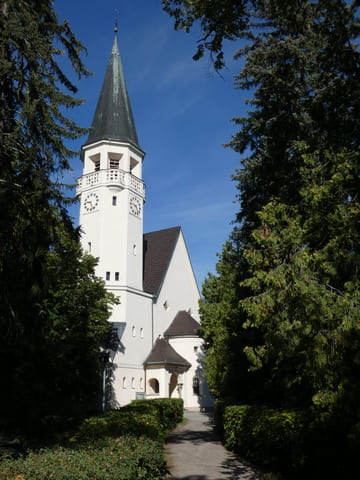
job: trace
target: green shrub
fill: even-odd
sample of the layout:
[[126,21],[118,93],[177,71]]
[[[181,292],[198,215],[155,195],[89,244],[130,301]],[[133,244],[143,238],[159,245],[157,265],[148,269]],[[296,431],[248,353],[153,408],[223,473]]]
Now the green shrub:
[[27,457],[14,460],[6,460],[1,463],[0,472],[0,480],[82,480],[106,480],[133,480],[137,479],[158,480],[164,478],[166,471],[166,464],[163,452],[163,443],[142,437],[138,439],[129,435],[117,438],[107,438],[97,442],[72,448],[59,447],[52,449],[44,449],[39,452],[30,452]]
[[152,413],[144,413],[133,410],[124,410],[121,409],[108,412],[101,416],[87,418],[80,426],[76,436],[79,440],[84,441],[92,440],[100,437],[109,436],[119,436],[123,435],[146,436],[155,439],[161,439],[165,434],[164,428],[157,416]]
[[51,449],[44,449],[37,453],[31,452],[24,458],[3,461],[0,465],[0,480],[89,480],[131,480],[140,479],[155,480],[164,478],[166,471],[166,464],[163,451],[164,436],[183,419],[183,403],[181,399],[157,399],[148,401],[140,400],[118,410],[110,411],[100,416],[96,416],[85,419],[70,442],[72,448],[58,447]]
[[259,465],[282,470],[297,468],[305,463],[304,442],[305,437],[307,416],[303,411],[295,410],[280,410],[263,407],[241,405],[243,406],[230,406],[225,409],[224,418],[224,426],[225,444],[227,448],[240,454]]
[[182,399],[157,399],[153,400],[137,400],[128,405],[117,410],[110,411],[100,416],[86,418],[79,428],[76,436],[78,440],[85,441],[92,440],[104,436],[117,436],[129,434],[137,436],[146,436],[155,439],[162,438],[182,420],[183,416],[183,403]]
[[127,407],[129,410],[136,409],[136,410],[152,412],[157,415],[158,419],[163,426],[166,431],[170,431],[175,428],[177,424],[181,422],[183,418],[183,400],[179,399],[159,398],[160,399],[142,400],[135,400]]
[[223,428],[224,422],[223,420],[224,414],[226,407],[232,405],[233,407],[235,403],[232,400],[228,399],[218,399],[215,401],[214,408],[214,420],[215,426],[218,432],[222,434],[223,434]]

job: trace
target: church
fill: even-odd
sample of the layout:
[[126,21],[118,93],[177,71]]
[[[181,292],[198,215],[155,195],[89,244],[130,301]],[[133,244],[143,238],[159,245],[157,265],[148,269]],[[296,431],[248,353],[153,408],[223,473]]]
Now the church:
[[139,143],[118,47],[116,34],[88,139],[82,147],[83,174],[77,181],[77,195],[80,201],[79,223],[82,231],[82,249],[99,259],[96,274],[104,279],[106,288],[118,298],[118,304],[114,306],[109,320],[116,334],[116,347],[109,351],[108,369],[111,373],[111,394],[106,406],[114,408],[124,405],[137,398],[148,398],[169,397],[182,398],[186,409],[205,409],[212,405],[203,370],[202,360],[203,356],[198,310],[199,292],[181,227],[177,226],[143,234],[143,215],[145,200],[145,185],[142,179],[142,165],[145,154]]

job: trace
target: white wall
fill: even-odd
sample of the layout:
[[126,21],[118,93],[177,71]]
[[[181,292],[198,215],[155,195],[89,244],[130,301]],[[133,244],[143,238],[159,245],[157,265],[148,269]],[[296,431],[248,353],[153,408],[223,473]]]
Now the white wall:
[[[180,310],[190,311],[191,316],[199,321],[198,306],[199,297],[199,292],[185,243],[182,233],[180,232],[178,240],[167,272],[159,295],[154,306],[154,338],[156,338],[164,333]],[[166,301],[167,308],[163,307]]]

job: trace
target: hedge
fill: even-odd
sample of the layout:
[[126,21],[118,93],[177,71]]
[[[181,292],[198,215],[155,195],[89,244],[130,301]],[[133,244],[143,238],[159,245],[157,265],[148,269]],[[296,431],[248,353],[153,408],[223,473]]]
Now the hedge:
[[258,465],[275,469],[295,469],[300,467],[306,462],[304,444],[306,436],[307,413],[300,410],[280,410],[264,407],[241,405],[243,406],[226,406],[223,418],[224,424],[224,434],[225,446],[229,449],[242,455]]
[[132,436],[123,436],[123,437],[103,439],[92,444],[88,444],[70,448],[60,446],[52,449],[43,449],[38,452],[30,452],[26,457],[15,460],[4,460],[0,465],[0,480],[106,480],[133,480],[137,479],[158,480],[164,478],[166,471],[166,465],[163,450],[163,443],[158,441],[143,437],[139,439]]
[[159,480],[163,479],[166,473],[166,462],[164,452],[164,440],[167,433],[175,427],[183,418],[183,403],[181,399],[158,399],[154,400],[140,400],[122,408],[85,419],[66,445],[43,449],[37,452],[30,452],[26,455],[15,460],[11,459],[4,459],[0,464],[0,480],[89,480],[132,480],[138,479]]
[[135,400],[130,404],[117,410],[110,411],[100,416],[91,417],[85,420],[80,427],[76,436],[80,440],[91,440],[100,436],[117,436],[126,434],[130,434],[138,436],[145,436],[156,439],[165,437],[167,433],[180,423],[183,417],[183,399],[156,399],[154,400]]

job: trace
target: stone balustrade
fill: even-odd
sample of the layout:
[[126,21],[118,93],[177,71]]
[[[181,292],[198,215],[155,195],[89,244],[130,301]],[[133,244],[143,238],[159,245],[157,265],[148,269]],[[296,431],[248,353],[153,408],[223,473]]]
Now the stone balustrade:
[[119,186],[123,188],[128,188],[144,198],[145,196],[145,185],[143,181],[129,172],[119,169],[108,169],[104,170],[101,170],[84,175],[77,180],[76,194],[78,195],[92,187],[97,186],[110,185]]

